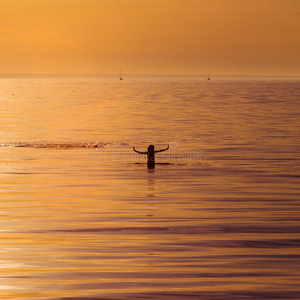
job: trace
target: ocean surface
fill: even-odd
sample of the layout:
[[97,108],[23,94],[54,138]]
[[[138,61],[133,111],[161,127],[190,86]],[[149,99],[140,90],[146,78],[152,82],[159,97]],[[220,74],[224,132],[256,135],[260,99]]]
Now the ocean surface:
[[[216,77],[209,81],[202,77],[126,76],[122,82],[115,76],[1,76],[0,84],[0,299],[46,299],[50,300],[117,299],[300,299],[300,78],[274,78]],[[146,157],[133,152],[132,146],[144,152],[151,143],[157,150],[171,146],[168,151],[157,154],[155,169],[147,169]]]

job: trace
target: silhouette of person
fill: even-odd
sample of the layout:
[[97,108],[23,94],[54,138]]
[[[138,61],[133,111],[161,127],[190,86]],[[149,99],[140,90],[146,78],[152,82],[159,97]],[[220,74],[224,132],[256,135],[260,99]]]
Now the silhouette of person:
[[169,148],[169,144],[168,147],[164,149],[158,150],[155,151],[154,148],[155,148],[154,145],[149,145],[148,150],[149,151],[142,152],[135,149],[135,147],[133,147],[133,151],[134,151],[139,154],[147,154],[147,159],[148,157],[147,164],[149,169],[151,169],[155,167],[155,153],[157,153],[168,150]]

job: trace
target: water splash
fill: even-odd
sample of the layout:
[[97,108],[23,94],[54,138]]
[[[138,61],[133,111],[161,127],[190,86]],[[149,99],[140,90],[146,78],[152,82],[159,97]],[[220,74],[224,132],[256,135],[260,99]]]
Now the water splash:
[[17,147],[32,148],[36,148],[57,149],[68,149],[87,148],[89,149],[94,148],[102,148],[109,143],[99,142],[76,142],[71,143],[53,142],[16,142],[14,143],[0,143],[1,148],[2,147]]

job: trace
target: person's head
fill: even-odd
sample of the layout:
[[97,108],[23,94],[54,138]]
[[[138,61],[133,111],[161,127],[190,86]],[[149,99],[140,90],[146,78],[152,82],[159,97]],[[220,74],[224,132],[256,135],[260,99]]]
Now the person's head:
[[149,145],[148,150],[148,152],[154,152],[154,145]]

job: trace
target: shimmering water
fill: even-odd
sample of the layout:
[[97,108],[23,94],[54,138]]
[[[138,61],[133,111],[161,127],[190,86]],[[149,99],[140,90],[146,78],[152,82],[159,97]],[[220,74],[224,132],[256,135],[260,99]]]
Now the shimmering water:
[[[0,153],[1,157],[0,184],[0,299],[245,299],[300,299],[300,259],[299,218],[300,174],[299,134],[300,122],[300,82],[296,79],[238,79],[220,78],[209,81],[194,77],[129,77],[121,82],[112,77],[16,78],[0,78]],[[157,155],[155,170],[147,170],[146,157],[133,153],[132,146],[143,152],[153,143],[157,149],[165,148],[170,142],[170,150]]]

